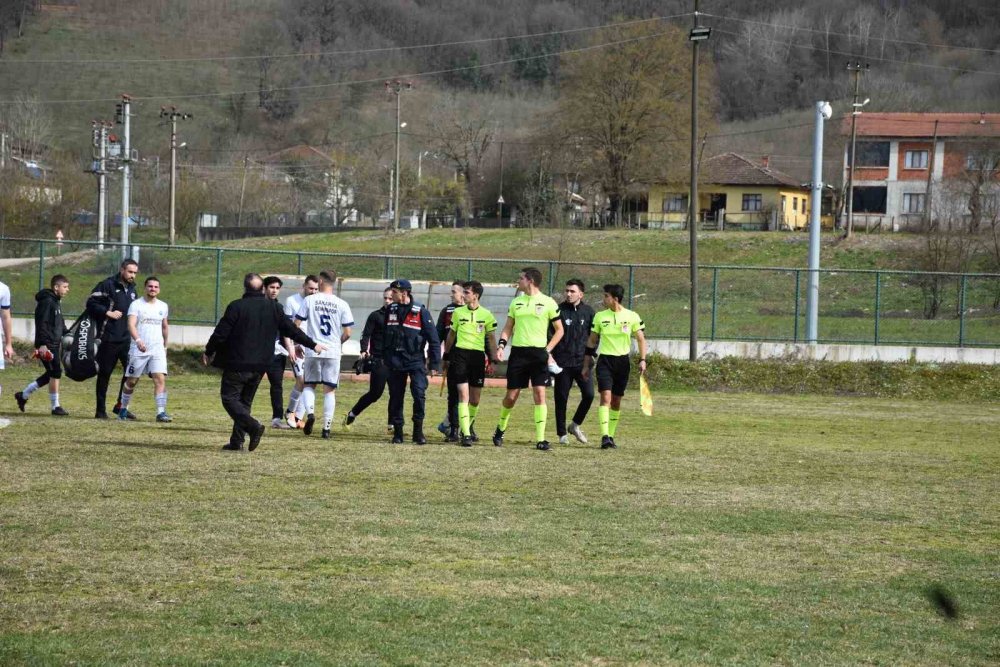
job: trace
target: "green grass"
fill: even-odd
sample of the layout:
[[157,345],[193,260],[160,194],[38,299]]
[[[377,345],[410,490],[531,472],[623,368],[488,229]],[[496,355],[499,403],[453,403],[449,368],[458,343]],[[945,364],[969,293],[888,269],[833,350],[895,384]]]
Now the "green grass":
[[[92,384],[65,383],[62,394],[71,418],[48,418],[44,394],[32,398],[26,416],[16,412],[9,396],[33,374],[28,366],[5,370],[2,416],[14,422],[0,433],[0,664],[677,664],[995,664],[1000,651],[998,585],[999,404],[750,394],[657,393],[655,418],[640,416],[635,395],[627,395],[616,453],[574,444],[545,455],[530,447],[530,407],[516,407],[504,449],[443,446],[389,446],[383,433],[384,401],[329,443],[295,433],[268,434],[255,454],[226,456],[217,449],[228,437],[215,377],[177,371],[168,382],[175,423],[162,428],[151,422],[150,385],[142,382],[133,408],[144,420],[127,424],[92,421]],[[952,623],[937,614],[924,595],[936,583],[953,593],[962,615]],[[497,415],[500,390],[487,389],[478,430],[488,432]],[[360,395],[361,385],[347,382],[338,393],[338,416]],[[439,418],[445,406],[432,387],[428,414]],[[266,389],[258,395],[256,413],[266,418]]]
[[[221,258],[215,249],[144,249],[140,256],[143,275],[156,274],[164,281],[164,299],[171,304],[173,322],[214,323],[218,309],[239,296],[244,272],[295,274],[332,264],[344,277],[383,278],[388,268],[382,254],[407,255],[390,261],[387,275],[448,281],[469,276],[485,282],[508,282],[526,262],[538,264],[557,294],[564,280],[576,276],[586,281],[590,298],[597,306],[603,283],[616,282],[633,288],[633,307],[643,315],[650,336],[684,338],[688,332],[687,239],[683,232],[478,230],[432,230],[389,236],[379,231],[255,239],[223,244]],[[796,310],[796,272],[784,269],[806,266],[806,238],[803,234],[729,233],[705,233],[700,243],[701,265],[734,265],[744,268],[701,270],[699,285],[701,304],[699,337],[705,340],[803,340],[807,273],[800,271]],[[968,279],[963,323],[958,319],[959,291],[957,283],[949,287],[938,319],[922,319],[922,294],[909,275],[882,275],[878,303],[880,318],[878,336],[881,343],[953,345],[1000,345],[1000,314],[991,305],[1000,288],[1000,279]],[[831,236],[824,239],[821,282],[820,337],[823,342],[871,342],[875,340],[876,287],[874,274],[843,273],[843,269],[898,269],[909,237],[861,237],[851,242],[839,242]],[[68,313],[81,309],[86,292],[117,265],[114,251],[77,253],[70,259],[50,258],[44,275],[64,272],[75,282],[68,298]],[[15,312],[31,314],[38,285],[37,264],[5,268],[4,279],[12,288]],[[38,255],[37,245],[5,240],[6,255]],[[636,268],[630,276],[628,263],[677,264],[679,268]],[[335,259],[315,254],[324,252],[357,253],[357,257]],[[426,260],[415,256],[440,256],[454,259]],[[711,310],[713,296],[717,305],[714,328]],[[585,266],[590,261],[607,262],[610,266]],[[217,295],[215,277],[217,273],[222,277]]]

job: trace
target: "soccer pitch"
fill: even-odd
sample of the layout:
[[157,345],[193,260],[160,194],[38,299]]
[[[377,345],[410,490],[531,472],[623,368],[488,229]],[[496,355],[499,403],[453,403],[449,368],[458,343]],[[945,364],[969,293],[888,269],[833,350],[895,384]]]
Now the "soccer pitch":
[[[3,371],[2,416],[13,423],[0,431],[0,653],[1,664],[271,665],[480,664],[995,664],[1000,656],[1000,508],[1000,404],[741,394],[656,394],[656,416],[642,417],[635,391],[626,396],[616,452],[598,449],[595,408],[585,426],[592,444],[534,450],[529,396],[516,406],[502,450],[487,442],[499,409],[501,389],[485,390],[476,448],[445,445],[433,426],[445,411],[436,386],[428,391],[428,446],[390,445],[384,431],[386,398],[364,413],[349,433],[338,422],[366,385],[348,382],[339,391],[333,441],[270,429],[255,454],[221,453],[230,427],[218,399],[218,377],[194,373],[169,377],[172,425],[154,424],[150,381],[141,380],[133,404],[139,422],[94,421],[92,383],[63,382],[62,397],[70,418],[50,418],[44,391],[32,398],[25,416],[17,412],[10,396],[32,376],[33,367]],[[942,586],[955,599],[959,617],[948,620],[927,599],[933,586]],[[254,405],[258,418],[269,417],[266,380]],[[556,440],[550,403],[549,440]]]

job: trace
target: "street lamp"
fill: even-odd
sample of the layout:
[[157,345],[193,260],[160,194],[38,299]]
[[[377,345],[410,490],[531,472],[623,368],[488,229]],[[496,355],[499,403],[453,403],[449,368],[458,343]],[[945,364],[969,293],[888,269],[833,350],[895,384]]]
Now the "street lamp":
[[806,339],[809,344],[817,343],[818,333],[819,267],[820,263],[820,216],[821,212],[823,135],[824,121],[832,118],[832,107],[828,102],[820,101],[816,103],[816,111],[813,150],[812,184],[809,231],[808,285],[807,290],[807,316]]
[[400,216],[399,213],[399,185],[400,163],[400,131],[402,127],[400,120],[400,97],[401,93],[412,89],[412,82],[392,81],[386,81],[384,85],[387,92],[396,96],[396,116],[395,139],[395,169],[393,193],[393,217],[394,231],[399,231]]

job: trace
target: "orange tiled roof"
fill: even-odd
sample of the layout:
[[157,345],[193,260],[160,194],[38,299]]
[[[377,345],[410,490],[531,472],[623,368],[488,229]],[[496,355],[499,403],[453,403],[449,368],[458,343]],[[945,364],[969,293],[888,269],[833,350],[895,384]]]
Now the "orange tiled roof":
[[787,174],[754,161],[736,153],[730,152],[708,158],[701,162],[700,171],[700,180],[705,183],[720,185],[745,185],[778,186],[803,188],[801,182]]
[[[937,122],[937,137],[1000,137],[1000,113],[870,113],[864,112],[857,117],[857,133],[859,137],[916,138],[932,138],[935,134],[935,122]],[[842,128],[846,135],[850,133],[851,116],[846,116],[843,121]]]

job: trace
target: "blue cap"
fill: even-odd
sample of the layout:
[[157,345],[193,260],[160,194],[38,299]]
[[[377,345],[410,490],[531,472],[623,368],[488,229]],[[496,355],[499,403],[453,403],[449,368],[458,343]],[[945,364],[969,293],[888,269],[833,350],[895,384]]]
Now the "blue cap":
[[412,291],[412,286],[409,280],[403,279],[397,279],[390,284],[390,289],[397,289],[405,291]]

